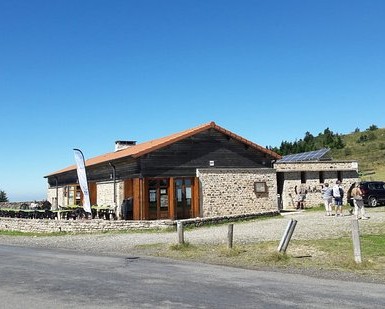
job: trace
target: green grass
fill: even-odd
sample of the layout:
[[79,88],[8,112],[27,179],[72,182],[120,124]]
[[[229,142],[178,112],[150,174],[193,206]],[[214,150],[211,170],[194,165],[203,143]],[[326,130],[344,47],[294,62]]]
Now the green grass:
[[14,231],[0,230],[0,235],[13,236],[31,236],[35,237],[50,236],[61,236],[69,234],[70,233],[64,232],[58,232],[44,233],[28,232]]
[[349,272],[358,275],[368,276],[379,280],[385,283],[385,232],[377,235],[364,235],[361,237],[362,259],[362,264],[357,264],[354,260],[352,239],[349,237],[342,237],[338,239],[302,240],[291,241],[285,254],[277,251],[279,241],[274,241],[244,244],[236,244],[230,249],[224,244],[177,245],[157,244],[150,247],[138,246],[139,251],[145,249],[147,255],[172,258],[174,259],[196,261],[212,264],[225,265],[250,269],[262,269],[271,268],[280,269],[317,270]]
[[[380,180],[385,181],[385,129],[381,128],[373,131],[369,131],[357,132],[345,135],[342,135],[342,139],[345,144],[344,149],[333,149],[331,153],[334,160],[357,160],[359,164],[359,172],[360,170],[362,180]],[[362,138],[366,136],[366,141]]]

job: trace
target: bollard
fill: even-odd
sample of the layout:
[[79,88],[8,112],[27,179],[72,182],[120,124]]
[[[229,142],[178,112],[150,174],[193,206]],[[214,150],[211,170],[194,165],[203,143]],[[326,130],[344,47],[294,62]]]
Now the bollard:
[[230,250],[233,246],[233,224],[229,224],[228,227],[228,247]]
[[179,221],[177,222],[177,226],[178,242],[180,244],[184,244],[184,232],[183,223]]
[[287,248],[294,231],[297,221],[292,219],[291,219],[288,224],[284,234],[278,247],[278,251],[281,252],[286,252],[286,250]]
[[354,258],[356,263],[360,263],[362,262],[361,255],[361,248],[359,234],[359,226],[358,221],[357,219],[353,219],[352,222],[352,237],[354,254]]

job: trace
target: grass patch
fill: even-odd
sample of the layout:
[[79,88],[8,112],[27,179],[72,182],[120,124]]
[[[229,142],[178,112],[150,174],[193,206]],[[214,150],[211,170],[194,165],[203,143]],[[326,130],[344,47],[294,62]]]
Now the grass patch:
[[0,230],[0,235],[11,236],[30,236],[35,237],[54,236],[61,236],[69,234],[68,232],[58,232],[42,233],[30,232],[12,231],[4,230]]
[[185,252],[194,248],[189,242],[185,242],[181,244],[176,244],[170,245],[170,249],[173,250],[177,251],[181,251]]
[[318,204],[320,205],[311,206],[313,207],[306,208],[306,212],[318,212],[325,211],[325,206],[324,208],[323,204]]
[[263,215],[247,218],[236,218],[232,219],[224,220],[220,222],[199,222],[198,225],[192,224],[188,224],[184,225],[184,230],[193,230],[201,227],[205,227],[208,228],[221,226],[226,225],[228,225],[232,223],[236,223],[253,222],[265,220],[269,220],[273,219],[282,218],[281,214],[276,213],[278,214],[261,214]]
[[326,271],[333,271],[346,272],[358,275],[368,276],[385,283],[385,234],[377,235],[363,235],[361,239],[362,263],[358,264],[354,261],[352,240],[349,236],[336,239],[304,240],[298,240],[292,241],[289,245],[286,253],[281,253],[277,251],[279,241],[274,241],[243,244],[234,244],[233,248],[229,249],[223,244],[205,244],[193,245],[188,243],[182,245],[174,244],[176,245],[159,244],[151,248],[147,247],[146,253],[150,255],[171,258],[181,260],[185,260],[196,261],[211,264],[224,265],[249,269],[266,269],[266,268],[315,271],[322,273]]

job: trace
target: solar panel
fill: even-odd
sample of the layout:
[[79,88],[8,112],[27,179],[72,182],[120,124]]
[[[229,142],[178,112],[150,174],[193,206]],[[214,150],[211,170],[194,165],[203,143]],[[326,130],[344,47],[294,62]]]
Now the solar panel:
[[283,156],[282,159],[281,159],[276,162],[292,162],[311,161],[315,161],[330,160],[331,158],[329,154],[330,148],[324,148],[317,150],[313,151],[294,154]]

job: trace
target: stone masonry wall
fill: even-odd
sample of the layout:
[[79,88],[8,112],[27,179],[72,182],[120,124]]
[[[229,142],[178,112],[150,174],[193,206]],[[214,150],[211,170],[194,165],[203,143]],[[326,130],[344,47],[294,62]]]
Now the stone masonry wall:
[[[275,211],[278,209],[277,200],[276,174],[274,169],[262,168],[264,169],[201,169],[197,170],[197,177],[199,177],[201,190],[201,212],[204,217],[210,217],[232,215],[251,214]],[[254,190],[254,182],[266,182],[267,193],[256,193]]]
[[[358,164],[353,161],[341,161],[329,161],[325,162],[305,162],[297,163],[293,162],[283,163],[276,163],[274,166],[278,172],[284,172],[284,182],[282,196],[282,203],[283,209],[294,209],[296,204],[296,197],[295,188],[305,187],[307,191],[306,202],[306,207],[318,206],[323,203],[321,194],[321,190],[325,183],[327,183],[332,187],[338,178],[338,172],[342,177],[342,186],[345,193],[344,198],[344,203],[347,203],[346,194],[353,183],[359,181],[358,172]],[[306,183],[301,183],[301,172],[305,172]],[[323,182],[321,182],[320,176],[320,172],[322,172],[323,178]]]
[[[97,183],[97,200],[96,204],[100,206],[114,206],[114,185],[112,181],[108,182],[103,182]],[[124,187],[124,182],[116,182],[115,187],[116,185],[116,199],[117,205],[121,205],[123,201]],[[57,193],[58,195],[58,206],[68,206],[66,200],[64,196],[64,187],[58,187]],[[55,205],[56,195],[56,187],[51,187],[53,188],[48,188],[47,195],[47,200],[53,205]]]
[[275,216],[279,214],[277,210],[275,211],[251,214],[223,216],[208,218],[194,218],[175,221],[176,220],[162,220],[140,221],[129,221],[115,220],[111,221],[98,219],[86,220],[60,220],[38,219],[3,218],[0,218],[0,230],[7,231],[16,231],[34,233],[50,233],[57,232],[80,233],[97,233],[109,231],[119,231],[155,229],[166,229],[175,228],[178,221],[182,222],[184,226],[200,226],[208,224],[216,224],[251,219],[263,216]]
[[[66,204],[64,198],[64,188],[62,187],[58,187],[57,192],[57,193],[56,192],[56,187],[52,187],[54,188],[48,188],[47,197],[47,201],[49,201],[52,205],[54,210],[56,207],[56,205],[60,206],[65,206]],[[57,202],[56,201],[56,193],[57,195],[58,197],[57,205],[55,202]]]
[[96,188],[97,194],[97,205],[111,206],[114,205],[114,184],[111,180],[111,182],[107,182],[97,183],[97,190]]
[[274,166],[277,172],[294,171],[346,171],[353,170],[358,171],[358,163],[355,161],[305,161],[303,162],[289,162],[275,163]]
[[0,230],[25,232],[46,233],[58,232],[81,233],[95,233],[109,231],[123,231],[135,229],[162,229],[174,226],[174,222],[170,220],[146,221],[137,221],[109,220],[98,219],[86,220],[61,220],[39,219],[2,218],[0,218]]

